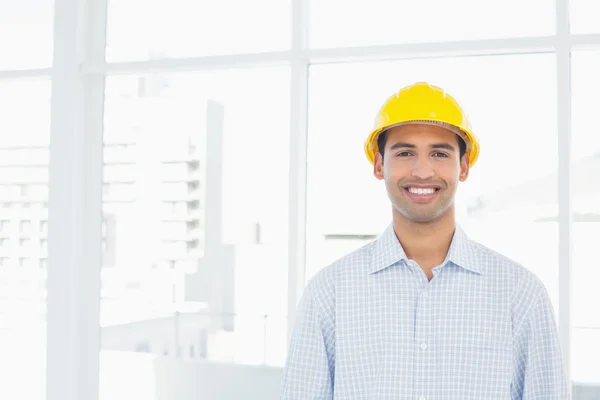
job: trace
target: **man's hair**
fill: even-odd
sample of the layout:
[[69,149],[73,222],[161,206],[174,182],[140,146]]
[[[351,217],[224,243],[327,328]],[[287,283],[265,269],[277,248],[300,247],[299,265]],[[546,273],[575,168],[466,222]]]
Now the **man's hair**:
[[[380,155],[381,153],[382,160],[383,162],[384,156],[384,152],[387,139],[387,131],[383,131],[378,137],[377,142]],[[459,136],[455,135],[457,137],[459,148],[459,160],[462,160],[462,158],[466,152],[466,144],[464,140]]]

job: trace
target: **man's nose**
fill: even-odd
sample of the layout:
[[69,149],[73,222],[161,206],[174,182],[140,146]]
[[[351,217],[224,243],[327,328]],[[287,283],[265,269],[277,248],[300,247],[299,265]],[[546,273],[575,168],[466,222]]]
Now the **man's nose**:
[[412,171],[412,176],[423,180],[428,179],[434,176],[434,170],[428,157],[416,157],[416,159]]

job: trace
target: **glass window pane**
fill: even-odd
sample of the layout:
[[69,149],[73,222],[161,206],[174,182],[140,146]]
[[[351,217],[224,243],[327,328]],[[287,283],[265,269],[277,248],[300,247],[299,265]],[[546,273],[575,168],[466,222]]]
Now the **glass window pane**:
[[108,62],[119,61],[232,54],[285,50],[290,46],[291,19],[290,0],[259,0],[255,1],[235,0],[213,0],[207,1],[185,0],[154,1],[150,2],[143,0],[108,0],[107,47],[106,58]]
[[103,178],[105,182],[113,182],[117,183],[130,182],[135,180],[135,170],[133,164],[118,164],[116,165],[105,165],[103,172]]
[[[600,278],[600,264],[595,252],[600,234],[600,180],[598,172],[600,168],[600,137],[597,116],[597,105],[600,101],[600,78],[597,73],[600,69],[600,51],[582,52],[572,53],[572,147],[573,167],[572,200],[574,215],[573,229],[572,284],[572,369],[572,377],[574,385],[574,400],[581,400],[600,397],[600,317],[596,305],[600,303],[600,293],[595,284]],[[584,395],[587,390],[589,395]]]
[[17,1],[0,1],[0,70],[5,70],[35,68],[46,68],[52,65],[54,0],[21,0]]
[[[0,128],[2,128],[0,138],[0,149],[8,147],[16,147],[15,152],[20,155],[27,154],[35,154],[35,160],[30,160],[36,164],[47,160],[47,156],[40,159],[40,148],[45,148],[49,143],[49,136],[48,129],[50,122],[49,91],[47,82],[32,80],[0,83],[2,87],[2,92],[0,96],[0,109],[4,110],[0,119]],[[23,161],[13,159],[14,163],[20,165]],[[48,91],[48,97],[45,92],[41,90]]]
[[[33,167],[35,166],[41,165],[45,166],[48,162],[48,156],[46,147],[38,147],[40,148],[33,147],[4,149],[0,146],[0,166],[4,167],[15,166],[27,166],[32,168],[28,171],[37,171],[41,170]],[[36,112],[48,112],[44,108],[43,102],[36,107]],[[42,115],[48,122],[49,120],[49,115]],[[12,141],[17,139],[13,136]],[[4,114],[3,118],[8,118]]]
[[[136,351],[187,359],[220,361],[227,363],[283,366],[286,352],[287,275],[289,99],[290,71],[286,66],[219,71],[120,76],[109,76],[106,83],[105,130],[134,131],[126,137],[133,143],[124,161],[116,154],[105,162],[105,168],[124,162],[130,163],[133,170],[132,198],[116,207],[114,199],[104,196],[105,215],[110,210],[110,220],[105,229],[107,248],[102,275],[101,324],[102,330],[101,399],[119,399],[131,392],[146,393],[148,381],[162,378],[138,374],[139,378],[120,381],[122,368],[130,368],[148,359],[135,357]],[[223,141],[222,146],[207,148],[207,121],[216,115],[207,113],[207,101],[217,102],[224,107],[223,132],[209,132]],[[158,90],[140,93],[135,82],[163,82]],[[214,165],[207,163],[207,155],[222,152],[221,163]],[[114,184],[104,181],[109,193]],[[115,141],[104,150],[114,149]],[[143,398],[154,398],[156,394],[149,394]]]
[[555,9],[553,1],[541,0],[508,0],[500,1],[456,0],[452,1],[442,0],[408,1],[386,0],[360,1],[328,0],[312,0],[310,6],[310,47],[333,47],[379,45],[419,42],[427,42],[527,36],[548,35],[555,33]]
[[[520,262],[539,276],[545,284],[557,309],[557,252],[547,250],[557,248],[556,205],[556,178],[557,160],[556,95],[555,58],[553,54],[416,60],[315,66],[310,70],[307,238],[307,278],[311,277],[319,270],[347,252],[349,246],[340,244],[351,240],[352,248],[356,248],[380,233],[392,219],[391,208],[384,184],[373,177],[372,169],[363,152],[363,141],[371,129],[376,113],[384,101],[399,88],[417,81],[426,81],[439,85],[454,95],[470,115],[475,133],[479,136],[482,148],[480,159],[471,171],[468,180],[459,187],[456,203],[458,221],[472,238]],[[350,81],[353,95],[348,95]]]
[[596,0],[570,0],[570,11],[571,21],[570,28],[572,33],[580,34],[591,33],[600,33],[600,26],[598,22],[600,19],[600,3]]
[[[47,213],[45,205],[43,212],[28,205],[40,202],[40,196],[47,196],[48,162],[50,91],[50,82],[46,80],[25,80],[21,81],[0,81],[0,107],[2,114],[0,121],[0,201],[5,206],[0,208],[0,355],[0,375],[11,377],[0,384],[0,398],[14,398],[41,399],[45,399],[46,339],[46,269],[38,266],[45,250],[40,245],[41,236],[38,230],[32,228],[47,220]],[[0,31],[5,27],[0,22]],[[0,21],[4,18],[0,11]],[[0,34],[0,47],[3,40]]]

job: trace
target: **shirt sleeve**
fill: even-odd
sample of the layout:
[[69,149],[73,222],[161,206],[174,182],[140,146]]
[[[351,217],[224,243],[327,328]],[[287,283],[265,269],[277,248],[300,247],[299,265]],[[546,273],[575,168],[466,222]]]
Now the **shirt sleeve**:
[[312,285],[308,285],[299,303],[295,324],[290,342],[286,363],[283,370],[280,389],[280,399],[285,400],[333,400],[335,354],[334,353],[334,337],[333,315],[327,315],[319,305],[321,298]]
[[539,292],[518,329],[515,336],[514,351],[514,372],[511,390],[513,400],[565,400],[570,399],[569,386],[566,377],[554,314],[551,302],[545,288],[538,286]]

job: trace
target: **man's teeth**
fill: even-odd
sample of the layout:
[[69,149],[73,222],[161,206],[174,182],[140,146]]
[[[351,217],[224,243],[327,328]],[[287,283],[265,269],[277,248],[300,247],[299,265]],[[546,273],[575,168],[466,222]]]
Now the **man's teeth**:
[[408,189],[411,193],[416,194],[424,195],[429,194],[433,194],[435,191],[435,189],[431,188],[415,188],[411,187]]

